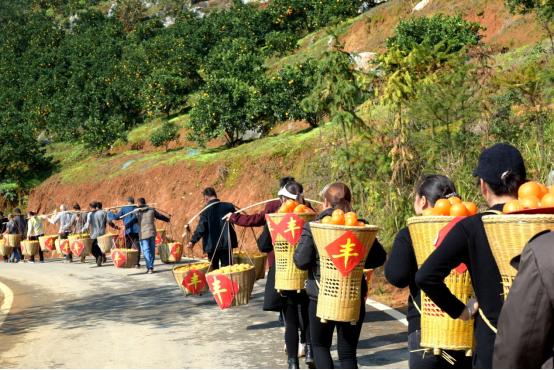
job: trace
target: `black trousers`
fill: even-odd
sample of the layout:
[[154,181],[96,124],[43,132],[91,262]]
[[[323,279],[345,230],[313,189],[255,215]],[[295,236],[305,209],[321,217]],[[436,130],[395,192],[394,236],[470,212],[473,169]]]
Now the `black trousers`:
[[447,351],[450,356],[454,357],[455,361],[454,365],[452,365],[440,356],[433,355],[432,353],[421,351],[420,343],[421,339],[421,334],[420,330],[416,330],[408,335],[409,363],[409,369],[445,369],[449,368],[454,369],[467,369],[472,368],[472,357],[465,357],[465,351]]
[[[291,291],[283,292],[283,315],[285,323],[285,340],[288,358],[297,358],[298,354],[299,340],[304,342],[310,344],[310,337],[308,333],[309,329],[309,319],[308,315],[309,305],[309,299],[305,291],[299,293]],[[301,334],[299,339],[299,330]]]
[[[44,260],[44,254],[41,247],[40,249],[39,247],[39,259],[42,263]],[[28,240],[38,240],[39,236],[40,237],[44,235],[40,235],[36,236],[30,236],[29,235]],[[34,255],[29,257],[29,261],[35,262],[35,257]]]
[[125,247],[128,249],[134,249],[138,250],[138,263],[136,264],[140,264],[141,250],[141,249],[139,241],[139,237],[138,233],[128,233],[130,234],[125,234]]
[[346,369],[357,369],[357,347],[361,330],[365,315],[365,303],[362,298],[360,313],[360,317],[354,326],[348,322],[342,322],[328,321],[324,323],[316,316],[317,306],[317,301],[310,300],[309,307],[309,313],[311,340],[312,347],[315,363],[317,368],[329,369],[334,368],[333,361],[330,352],[334,330],[337,329],[337,349],[341,368]]
[[92,247],[91,252],[93,256],[94,256],[98,264],[98,257],[100,257],[104,258],[105,256],[105,254],[101,252],[101,251],[98,244],[97,239],[93,239]]
[[214,270],[229,265],[229,249],[226,249],[218,248],[216,252],[214,253],[206,253],[208,254],[208,258],[211,262],[211,270]]

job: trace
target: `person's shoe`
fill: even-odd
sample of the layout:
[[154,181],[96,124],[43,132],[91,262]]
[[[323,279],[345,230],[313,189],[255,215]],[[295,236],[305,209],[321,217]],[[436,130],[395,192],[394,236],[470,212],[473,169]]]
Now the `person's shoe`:
[[140,269],[140,264],[136,264],[134,267],[137,269]]
[[33,264],[36,262],[30,260],[30,261],[27,262]]
[[96,263],[98,267],[101,267],[102,265],[102,256],[97,256],[96,259]]
[[299,343],[298,351],[298,355],[299,359],[300,357],[304,357],[305,353],[305,344],[303,343]]
[[147,269],[146,273],[148,274],[152,274],[153,272],[153,270],[151,269]]
[[102,257],[102,262],[105,263],[107,262],[107,258],[104,254]]
[[298,358],[289,358],[288,361],[288,369],[300,369],[299,362]]
[[315,361],[314,361],[312,349],[310,344],[306,344],[305,349],[305,362],[307,366],[311,369],[315,368]]

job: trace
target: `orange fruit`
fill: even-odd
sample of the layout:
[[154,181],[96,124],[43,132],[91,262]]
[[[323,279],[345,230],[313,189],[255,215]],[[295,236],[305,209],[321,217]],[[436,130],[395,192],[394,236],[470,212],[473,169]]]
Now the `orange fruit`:
[[530,181],[521,185],[519,189],[518,190],[518,198],[525,198],[534,196],[535,197],[539,199],[540,199],[542,190],[538,183],[534,181]]
[[365,223],[362,221],[358,221],[358,222],[357,226],[361,226],[359,227],[365,226]]
[[288,213],[288,209],[286,204],[282,204],[278,211],[276,212],[279,213]]
[[459,197],[455,196],[448,198],[449,201],[451,205],[462,203],[462,201]]
[[541,194],[539,198],[542,199],[543,196],[549,192],[549,190],[544,184],[540,183],[538,183],[539,187],[541,191]]
[[450,216],[468,216],[470,215],[469,212],[466,207],[463,203],[459,203],[457,204],[453,204],[450,209]]
[[356,213],[352,212],[349,212],[344,215],[345,221],[345,225],[348,226],[356,226],[358,222],[358,219]]
[[554,193],[546,193],[542,198],[540,202],[541,208],[547,208],[554,207]]
[[288,199],[289,200],[286,200],[285,204],[287,208],[287,213],[292,213],[294,210],[298,205],[298,203],[296,201]]
[[513,200],[506,203],[505,204],[503,208],[503,213],[510,213],[515,212],[521,210],[521,207],[519,203],[519,200]]
[[440,199],[436,201],[434,208],[438,211],[440,215],[444,215],[446,216],[450,215],[450,211],[451,205],[448,199]]
[[307,211],[306,212],[307,207],[305,205],[301,204],[297,206],[296,206],[293,211],[295,213],[306,213]]
[[332,224],[332,217],[330,216],[325,216],[321,221],[322,224]]
[[540,201],[538,197],[534,196],[530,195],[532,196],[523,197],[519,199],[519,203],[522,209],[531,209],[538,208],[540,205]]
[[437,216],[441,215],[439,211],[439,210],[430,207],[423,210],[422,215],[423,216]]
[[345,216],[343,211],[339,209],[335,209],[337,210],[334,210],[331,217],[332,217],[332,224],[337,225],[344,225],[345,223]]
[[473,202],[463,202],[463,203],[468,211],[469,215],[474,215],[478,213],[478,209],[477,205]]

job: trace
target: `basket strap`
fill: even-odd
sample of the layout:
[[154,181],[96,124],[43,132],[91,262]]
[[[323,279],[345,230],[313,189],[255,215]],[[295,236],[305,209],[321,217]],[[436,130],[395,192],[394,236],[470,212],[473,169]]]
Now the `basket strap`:
[[493,332],[496,334],[497,334],[497,330],[491,323],[485,315],[481,308],[479,308],[478,310],[481,318],[485,323],[491,330]]
[[492,210],[488,210],[482,213],[487,214],[493,214],[500,215],[504,214],[502,212],[497,210],[494,210],[490,209]]
[[420,308],[417,304],[416,300],[414,298],[410,292],[409,296],[412,301],[412,302],[414,305],[414,306],[421,316],[422,312]]

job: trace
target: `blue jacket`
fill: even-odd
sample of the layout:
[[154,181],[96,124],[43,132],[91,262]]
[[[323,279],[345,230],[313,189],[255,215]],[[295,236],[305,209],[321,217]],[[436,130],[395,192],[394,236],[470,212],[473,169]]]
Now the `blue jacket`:
[[[123,218],[125,229],[125,234],[127,235],[132,233],[139,234],[139,226],[138,221],[136,217],[136,213],[127,216]],[[122,216],[136,209],[137,207],[133,205],[125,206],[121,208],[119,212],[109,217],[113,219],[118,219]]]

